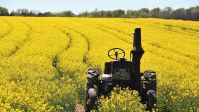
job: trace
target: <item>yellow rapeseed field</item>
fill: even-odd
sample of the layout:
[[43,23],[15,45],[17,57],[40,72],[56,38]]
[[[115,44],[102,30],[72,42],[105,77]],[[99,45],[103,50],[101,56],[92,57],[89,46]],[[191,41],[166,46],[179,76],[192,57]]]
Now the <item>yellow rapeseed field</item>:
[[[117,18],[113,19],[101,18],[82,18],[40,17],[0,17],[0,112],[25,111],[37,111],[41,112],[46,111],[63,111],[70,112],[74,111],[76,104],[84,104],[85,100],[85,95],[86,71],[88,67],[93,66],[103,68],[105,61],[110,61],[107,55],[107,51],[114,47],[119,47],[125,50],[128,55],[132,47],[132,33],[134,28],[138,27],[142,28],[142,43],[145,53],[141,61],[141,71],[148,70],[155,70],[157,73],[157,80],[158,110],[165,112],[195,112],[199,111],[199,22],[176,20],[152,19],[121,19]],[[126,56],[127,60],[131,57]]]

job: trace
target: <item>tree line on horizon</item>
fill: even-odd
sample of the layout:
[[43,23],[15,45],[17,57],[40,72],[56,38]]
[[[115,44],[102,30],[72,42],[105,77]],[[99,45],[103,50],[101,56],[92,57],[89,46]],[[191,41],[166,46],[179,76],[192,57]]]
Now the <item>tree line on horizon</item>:
[[186,9],[184,8],[179,8],[174,10],[170,7],[166,7],[163,9],[159,8],[159,7],[151,9],[151,10],[147,8],[143,8],[138,10],[123,10],[121,9],[104,11],[106,10],[99,10],[97,9],[93,11],[89,12],[87,11],[76,14],[71,11],[53,12],[46,12],[30,11],[27,9],[18,9],[9,13],[8,9],[3,7],[0,7],[0,16],[25,16],[44,17],[96,17],[101,18],[99,17],[110,18],[157,18],[174,19],[193,20],[199,20],[199,6],[194,6],[196,7],[191,7]]

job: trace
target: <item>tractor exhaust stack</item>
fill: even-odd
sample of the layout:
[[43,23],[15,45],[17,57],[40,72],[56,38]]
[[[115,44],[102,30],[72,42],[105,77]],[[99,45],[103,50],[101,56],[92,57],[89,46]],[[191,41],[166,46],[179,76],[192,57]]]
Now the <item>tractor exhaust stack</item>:
[[132,56],[133,54],[132,61],[132,71],[135,75],[133,77],[133,81],[138,85],[135,85],[135,90],[137,90],[140,94],[141,92],[141,88],[140,90],[141,86],[141,82],[140,69],[140,61],[142,56],[144,52],[144,51],[141,44],[141,28],[136,28],[134,34],[133,48],[131,52]]

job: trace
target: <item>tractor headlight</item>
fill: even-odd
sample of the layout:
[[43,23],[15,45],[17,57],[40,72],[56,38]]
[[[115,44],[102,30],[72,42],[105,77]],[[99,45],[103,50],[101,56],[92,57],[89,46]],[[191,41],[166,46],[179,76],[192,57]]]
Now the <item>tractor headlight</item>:
[[102,76],[102,80],[112,80],[112,75],[110,74],[103,74]]

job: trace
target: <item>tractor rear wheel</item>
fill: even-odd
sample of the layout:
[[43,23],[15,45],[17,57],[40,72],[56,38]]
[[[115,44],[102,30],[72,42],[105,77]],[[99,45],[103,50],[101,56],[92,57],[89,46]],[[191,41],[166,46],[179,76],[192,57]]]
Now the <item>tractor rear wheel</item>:
[[156,72],[151,70],[148,70],[144,72],[143,77],[144,78],[143,85],[143,89],[145,100],[147,104],[147,109],[145,110],[152,111],[153,107],[154,109],[154,103],[155,105],[157,101],[156,94],[156,89],[157,89],[156,85],[157,87],[156,82]]
[[85,110],[86,112],[90,112],[91,110],[96,109],[97,104],[98,94],[99,80],[100,70],[96,68],[91,68],[89,69],[88,70],[87,78],[86,91],[86,101]]

